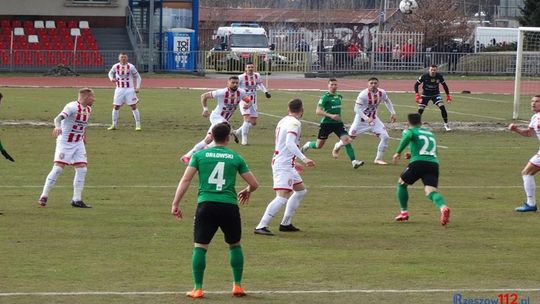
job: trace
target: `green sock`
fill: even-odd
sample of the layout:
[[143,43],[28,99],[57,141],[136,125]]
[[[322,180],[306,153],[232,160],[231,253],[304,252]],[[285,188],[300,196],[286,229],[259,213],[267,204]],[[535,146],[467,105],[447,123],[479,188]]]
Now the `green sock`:
[[244,259],[242,248],[239,244],[238,246],[231,247],[229,250],[229,259],[231,267],[232,267],[234,283],[240,285],[242,280],[243,271]]
[[398,182],[396,195],[401,209],[401,211],[407,211],[408,205],[408,198],[409,200],[408,191],[408,185],[404,184],[402,184]]
[[193,251],[192,260],[192,274],[194,282],[194,288],[197,289],[202,288],[204,273],[206,265],[206,254],[207,250],[203,248],[199,247],[194,247]]
[[431,192],[428,196],[428,197],[439,209],[447,204],[445,200],[441,194],[437,192]]
[[345,146],[347,155],[348,155],[351,161],[352,161],[356,159],[355,156],[354,150],[351,144],[350,143],[346,145]]
[[317,146],[316,141],[310,141],[309,143],[309,147],[312,149],[318,149]]

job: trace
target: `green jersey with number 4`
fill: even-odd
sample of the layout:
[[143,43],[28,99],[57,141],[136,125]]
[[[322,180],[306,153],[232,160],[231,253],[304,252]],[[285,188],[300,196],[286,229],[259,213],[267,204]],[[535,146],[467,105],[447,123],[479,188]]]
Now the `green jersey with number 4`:
[[427,161],[432,162],[439,163],[437,156],[437,145],[436,140],[432,132],[427,129],[419,127],[413,127],[403,131],[402,137],[398,148],[396,152],[401,153],[410,143],[410,147],[411,155],[410,162],[419,161]]
[[193,155],[188,166],[195,167],[198,171],[199,184],[198,193],[198,203],[207,202],[220,202],[224,203],[237,204],[237,194],[235,188],[236,178],[237,174],[243,174],[250,171],[244,159],[239,154],[234,151],[222,146],[218,146],[199,151]]

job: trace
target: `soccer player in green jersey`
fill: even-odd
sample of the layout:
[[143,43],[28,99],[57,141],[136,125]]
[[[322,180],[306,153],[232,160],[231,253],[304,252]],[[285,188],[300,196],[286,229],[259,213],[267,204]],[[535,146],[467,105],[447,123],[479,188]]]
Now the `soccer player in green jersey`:
[[[226,148],[231,130],[229,123],[224,122],[215,125],[211,131],[215,143],[214,147],[199,151],[192,156],[183,176],[180,181],[173,200],[171,212],[177,219],[182,219],[183,213],[179,205],[187,190],[194,176],[198,173],[199,186],[198,191],[198,204],[194,221],[194,246],[192,258],[192,272],[194,284],[194,289],[186,295],[192,298],[201,298],[205,295],[202,288],[204,272],[206,265],[206,253],[212,239],[218,228],[222,229],[226,241],[229,245],[229,259],[234,279],[232,292],[235,297],[246,296],[245,292],[241,286],[244,260],[242,249],[240,245],[241,233],[241,222],[238,203],[244,204],[248,202],[251,193],[257,189],[258,183],[255,177],[250,171],[244,159],[234,151]],[[235,188],[237,173],[248,183],[248,186],[237,194]]]
[[[8,160],[9,160],[13,162],[15,161],[8,153],[3,147],[1,141],[0,142],[0,153]],[[3,97],[2,93],[0,93],[0,105],[2,100]]]
[[[341,141],[352,163],[353,168],[357,169],[365,163],[360,160],[356,160],[354,150],[350,142],[352,140],[344,126],[341,116],[342,100],[343,99],[342,95],[337,93],[338,84],[336,78],[330,78],[328,82],[328,92],[324,93],[319,99],[316,111],[317,115],[322,116],[317,141],[309,141],[304,144],[302,148],[303,153],[310,149],[321,149],[331,133],[336,134]],[[339,150],[333,150],[332,153],[333,157],[337,159]]]
[[394,218],[397,221],[406,221],[410,218],[407,210],[408,198],[408,185],[414,184],[418,179],[422,179],[426,196],[440,209],[440,223],[444,226],[449,223],[450,211],[442,195],[438,192],[439,162],[437,156],[437,144],[434,135],[428,129],[422,128],[421,115],[417,113],[408,114],[409,129],[404,130],[400,143],[393,157],[394,165],[400,159],[402,151],[408,146],[410,146],[410,154],[406,154],[406,158],[411,158],[408,165],[401,175],[397,187],[397,197],[401,210],[400,214]]

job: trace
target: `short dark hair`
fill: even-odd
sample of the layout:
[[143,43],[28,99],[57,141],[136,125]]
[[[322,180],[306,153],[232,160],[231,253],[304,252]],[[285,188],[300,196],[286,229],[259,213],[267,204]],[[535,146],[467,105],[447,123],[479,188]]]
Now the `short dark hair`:
[[379,82],[378,78],[374,77],[372,77],[368,79],[368,82],[375,80],[375,81]]
[[235,75],[231,76],[227,79],[230,81],[231,80],[239,80],[239,77]]
[[299,113],[301,110],[303,106],[302,100],[298,98],[293,98],[295,99],[290,100],[288,104],[289,111],[293,113]]
[[421,117],[422,116],[418,113],[411,113],[407,116],[409,124],[413,126],[417,126],[422,124]]
[[213,139],[216,143],[220,144],[224,143],[230,134],[231,132],[231,128],[228,122],[222,122],[217,124],[212,128],[211,132]]
[[248,66],[246,65],[251,65],[255,64],[251,61],[247,61],[249,62],[245,62],[247,63],[244,65]]
[[[540,94],[538,94],[536,95],[532,96],[535,97],[540,98]],[[0,92],[0,100],[2,98],[2,94]]]
[[0,102],[2,100],[3,96],[2,92],[1,94],[0,92]]
[[437,68],[439,67],[435,64],[433,64],[429,66],[431,67],[429,68]]
[[331,78],[327,81],[330,83],[331,82],[337,82],[337,79],[335,78]]

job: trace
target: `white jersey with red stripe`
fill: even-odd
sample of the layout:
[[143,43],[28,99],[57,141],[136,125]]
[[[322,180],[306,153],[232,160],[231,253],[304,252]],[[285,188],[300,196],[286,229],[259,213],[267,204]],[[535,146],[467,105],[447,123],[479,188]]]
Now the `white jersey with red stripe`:
[[296,136],[296,141],[297,147],[300,143],[301,131],[301,121],[294,117],[289,115],[281,119],[277,125],[275,131],[275,148],[274,155],[272,160],[272,164],[274,168],[290,168],[294,166],[295,154],[287,148],[286,142],[287,136],[290,133]]
[[[129,63],[124,65],[120,63],[115,63],[112,67],[108,74],[110,80],[116,79],[116,83],[117,89],[124,89],[128,88],[135,89],[139,89],[141,82],[141,78],[136,68],[133,64]],[[137,82],[134,84],[134,80]]]
[[66,144],[82,142],[83,141],[91,111],[91,106],[83,106],[77,101],[72,101],[66,105],[60,114],[65,118],[61,122],[62,134],[57,137],[57,143]]
[[248,96],[247,92],[242,89],[237,89],[236,91],[232,91],[227,88],[219,89],[211,92],[212,96],[217,102],[216,108],[212,111],[211,115],[215,116],[216,115],[222,116],[225,120],[229,121],[232,116],[238,107],[240,103],[240,101]]
[[535,113],[531,118],[531,120],[529,124],[529,128],[534,130],[535,133],[539,141],[540,141],[540,113]]
[[364,90],[360,92],[357,98],[354,110],[356,114],[359,114],[364,120],[370,117],[374,119],[376,118],[377,111],[379,104],[383,101],[391,114],[395,114],[392,103],[387,94],[385,90],[379,89],[375,92],[373,92],[368,89],[364,89]]
[[255,72],[251,75],[244,73],[238,76],[239,78],[239,88],[244,89],[251,97],[251,101],[256,104],[257,95],[256,93],[257,89],[261,89],[263,92],[267,92],[267,90],[262,81],[260,74]]

